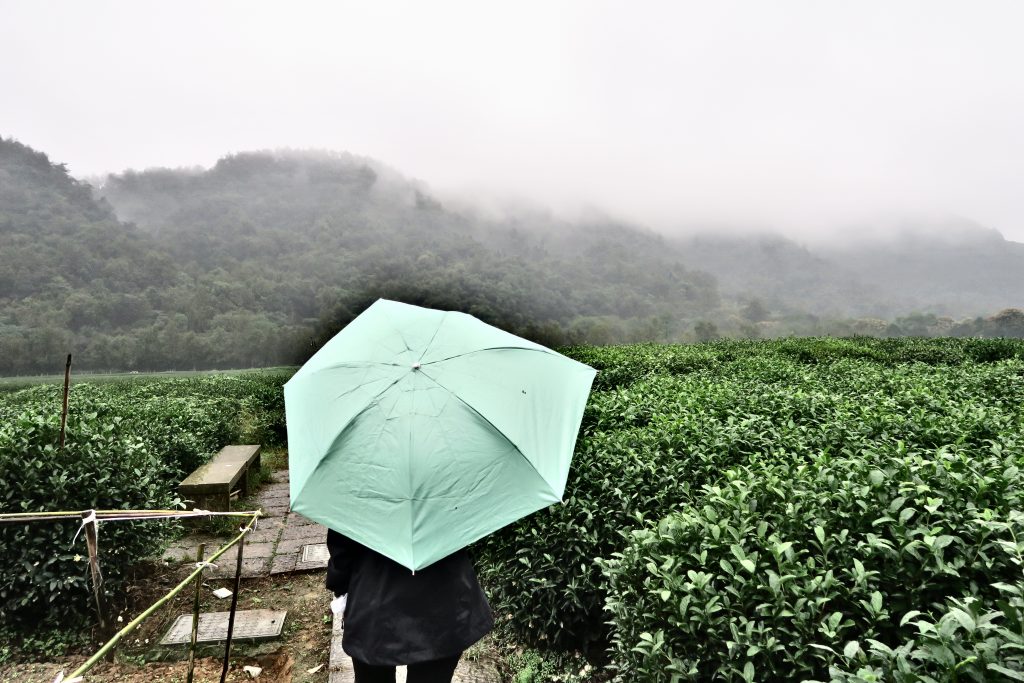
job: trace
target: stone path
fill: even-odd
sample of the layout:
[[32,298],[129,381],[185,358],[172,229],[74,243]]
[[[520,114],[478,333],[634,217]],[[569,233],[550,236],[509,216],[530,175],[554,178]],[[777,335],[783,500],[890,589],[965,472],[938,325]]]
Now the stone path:
[[[260,519],[256,530],[245,539],[242,576],[248,578],[301,571],[322,570],[326,568],[326,559],[320,557],[304,562],[301,555],[304,546],[326,543],[326,528],[289,510],[288,470],[273,473],[271,483],[262,486],[255,498],[253,508],[261,508],[265,516]],[[164,553],[163,558],[169,562],[183,562],[194,561],[199,543],[206,543],[207,551],[211,552],[223,544],[224,539],[207,534],[191,534],[179,540]],[[209,575],[215,578],[234,577],[236,564],[229,559],[219,562]],[[233,553],[229,551],[225,557],[230,557]]]
[[[265,516],[259,520],[257,530],[250,534],[244,542],[242,577],[250,578],[304,571],[323,571],[326,567],[326,553],[315,546],[326,543],[326,527],[289,510],[289,487],[288,470],[273,472],[271,483],[262,486],[255,497],[253,509],[261,508]],[[194,562],[199,543],[206,543],[207,556],[224,543],[226,538],[207,534],[189,534],[176,542],[162,555],[166,562]],[[354,683],[354,674],[350,659],[341,648],[342,630],[340,620],[336,620],[333,630],[329,669],[329,683]],[[500,678],[493,666],[463,660],[453,676],[453,683],[496,683]],[[216,568],[210,571],[210,577],[225,578],[234,577],[236,565],[232,551],[228,551]],[[404,683],[406,679],[405,667],[398,667],[396,683]],[[303,548],[311,546],[304,559]]]

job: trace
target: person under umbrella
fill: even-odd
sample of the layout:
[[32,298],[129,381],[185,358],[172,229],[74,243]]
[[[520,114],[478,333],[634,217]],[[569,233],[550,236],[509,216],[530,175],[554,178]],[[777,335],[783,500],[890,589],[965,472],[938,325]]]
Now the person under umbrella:
[[343,650],[351,657],[357,683],[394,683],[397,665],[407,665],[407,683],[449,683],[463,651],[490,631],[494,623],[492,612],[477,579],[467,552],[460,550],[414,573],[407,568],[333,530],[328,530],[327,543],[330,555],[325,585],[338,597],[347,596],[347,600],[336,600],[344,614]]
[[332,338],[284,385],[292,510],[328,527],[330,555],[328,586],[339,596],[347,593],[343,647],[364,674],[357,683],[393,679],[393,666],[407,663],[425,671],[422,681],[449,680],[461,652],[491,629],[494,620],[463,547],[524,516],[561,501],[584,408],[596,372],[592,368],[466,315],[379,300]]

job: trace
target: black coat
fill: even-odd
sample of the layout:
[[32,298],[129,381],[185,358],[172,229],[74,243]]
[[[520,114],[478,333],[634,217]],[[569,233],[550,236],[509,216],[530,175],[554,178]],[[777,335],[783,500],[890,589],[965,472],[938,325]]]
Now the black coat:
[[477,579],[467,551],[460,550],[414,573],[401,565],[329,528],[326,542],[330,555],[325,585],[337,595],[348,593],[342,647],[348,655],[364,663],[381,666],[412,664],[457,655],[490,631],[494,623],[492,612]]

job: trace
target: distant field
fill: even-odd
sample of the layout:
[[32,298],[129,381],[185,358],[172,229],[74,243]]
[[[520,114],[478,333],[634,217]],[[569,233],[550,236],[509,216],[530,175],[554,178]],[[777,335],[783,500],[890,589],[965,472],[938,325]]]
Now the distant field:
[[[251,373],[274,374],[291,374],[297,370],[299,366],[280,366],[278,367],[223,370],[183,371],[171,371],[140,373],[78,373],[72,372],[72,383],[86,382],[95,384],[141,380],[165,379],[202,376],[234,376]],[[0,377],[0,393],[14,391],[31,386],[42,384],[63,383],[64,374]]]

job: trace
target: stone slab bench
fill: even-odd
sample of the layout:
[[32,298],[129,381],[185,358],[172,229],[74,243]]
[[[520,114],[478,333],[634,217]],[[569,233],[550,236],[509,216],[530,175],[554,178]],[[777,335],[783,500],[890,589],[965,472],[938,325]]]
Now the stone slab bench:
[[194,507],[211,510],[226,511],[230,509],[230,500],[236,491],[245,496],[249,494],[247,473],[250,467],[260,468],[260,445],[231,445],[223,448],[208,462],[198,468],[179,484],[178,490],[183,499],[193,502]]

